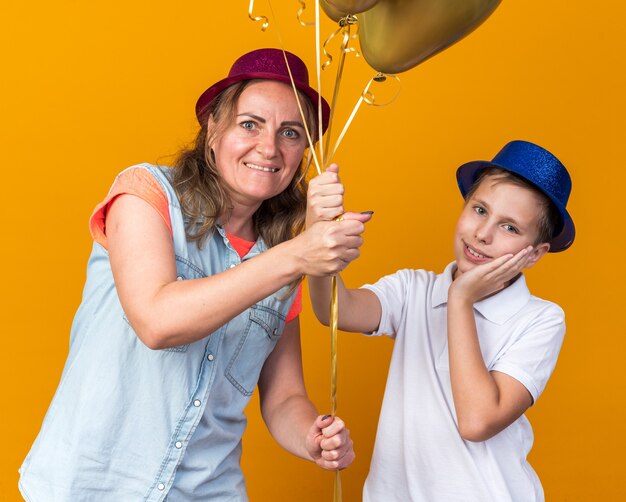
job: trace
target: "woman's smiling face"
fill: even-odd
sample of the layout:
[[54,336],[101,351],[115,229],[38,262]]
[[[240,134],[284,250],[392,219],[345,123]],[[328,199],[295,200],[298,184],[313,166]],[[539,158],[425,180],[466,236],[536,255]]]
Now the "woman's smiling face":
[[262,202],[279,194],[287,188],[300,164],[307,144],[306,134],[293,89],[284,83],[269,80],[252,83],[243,90],[236,104],[234,121],[212,146],[218,171],[233,203],[251,207],[260,206]]

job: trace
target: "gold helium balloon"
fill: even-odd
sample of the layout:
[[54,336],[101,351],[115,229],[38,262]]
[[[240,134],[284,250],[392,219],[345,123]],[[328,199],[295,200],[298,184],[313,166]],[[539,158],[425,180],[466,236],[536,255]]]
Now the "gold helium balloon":
[[379,2],[379,0],[320,0],[320,4],[325,13],[332,19],[335,21],[339,21],[343,17],[349,14],[355,14],[363,12],[369,9]]
[[320,4],[323,10],[329,18],[336,22],[338,22],[341,18],[345,17],[346,14],[338,10],[332,6],[325,0],[320,0]]
[[502,0],[380,0],[377,4],[367,11],[357,15],[360,24],[359,37],[362,53],[367,62],[376,70],[384,73],[393,74],[405,71],[452,45],[478,27],[496,8]]
[[326,4],[328,3],[338,10],[346,13],[347,14],[356,14],[368,10],[378,3],[379,0],[327,0]]

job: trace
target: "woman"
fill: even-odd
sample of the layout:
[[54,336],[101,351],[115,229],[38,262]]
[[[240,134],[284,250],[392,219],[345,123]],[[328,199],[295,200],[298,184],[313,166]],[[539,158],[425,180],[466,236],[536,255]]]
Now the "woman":
[[[142,164],[120,173],[107,197],[96,209],[90,223],[94,243],[82,302],[72,326],[69,355],[58,389],[37,438],[21,469],[20,490],[28,501],[190,501],[247,500],[244,480],[240,469],[241,439],[246,423],[243,410],[258,382],[263,417],[272,435],[285,449],[326,469],[342,469],[355,458],[348,432],[339,418],[320,417],[306,395],[302,374],[298,314],[301,308],[298,283],[303,274],[324,275],[336,273],[357,256],[364,224],[356,220],[317,223],[301,234],[307,205],[302,157],[308,142],[282,51],[262,48],[236,60],[228,77],[214,84],[200,97],[196,109],[201,128],[194,147],[181,153],[174,169]],[[314,105],[319,96],[308,84],[308,69],[298,57],[286,53],[310,133],[316,132]],[[323,127],[327,125],[329,107],[323,100]]]

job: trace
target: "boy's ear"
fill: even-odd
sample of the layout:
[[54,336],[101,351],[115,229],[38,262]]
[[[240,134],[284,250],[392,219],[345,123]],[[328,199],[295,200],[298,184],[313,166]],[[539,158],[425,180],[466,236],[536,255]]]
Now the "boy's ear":
[[542,257],[549,251],[550,247],[550,243],[542,243],[534,247],[528,260],[526,264],[525,268],[530,268],[539,261],[541,257]]

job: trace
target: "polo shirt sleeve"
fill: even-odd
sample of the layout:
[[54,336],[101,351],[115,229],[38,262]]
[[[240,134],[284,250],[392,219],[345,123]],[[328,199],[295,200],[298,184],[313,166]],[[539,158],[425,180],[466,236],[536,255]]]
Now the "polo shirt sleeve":
[[414,278],[411,276],[417,271],[405,269],[381,278],[376,283],[363,285],[361,289],[367,289],[375,293],[381,305],[381,320],[378,329],[365,335],[380,336],[388,336],[391,338],[395,338],[405,315],[407,291]]
[[546,304],[523,330],[509,348],[494,363],[490,369],[504,373],[516,379],[526,387],[532,396],[534,404],[544,389],[555,367],[565,332],[565,322],[563,310],[557,305],[546,301]]

